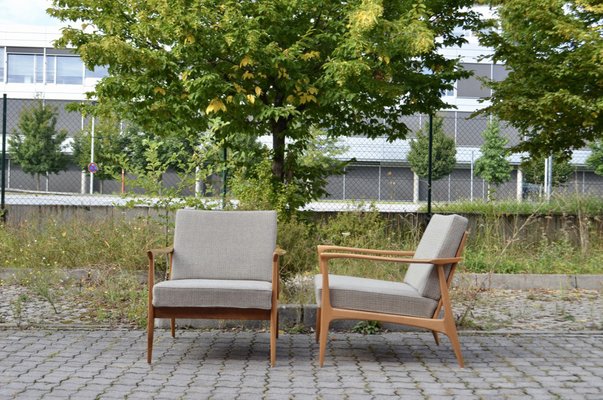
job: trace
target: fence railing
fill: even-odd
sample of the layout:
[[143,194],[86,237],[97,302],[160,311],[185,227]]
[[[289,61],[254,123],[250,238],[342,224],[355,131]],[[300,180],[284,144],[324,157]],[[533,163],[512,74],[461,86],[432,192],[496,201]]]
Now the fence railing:
[[[6,158],[2,165],[6,204],[93,205],[123,205],[127,201],[123,196],[144,195],[144,190],[131,185],[134,181],[128,170],[109,178],[88,172],[86,166],[73,159],[74,138],[78,133],[90,128],[90,119],[75,111],[68,111],[65,107],[69,102],[61,101],[10,98],[3,102],[3,122],[6,127]],[[362,204],[373,204],[382,211],[417,211],[426,205],[428,189],[427,178],[413,173],[415,168],[410,160],[414,133],[409,139],[389,142],[385,138],[371,139],[355,136],[340,139],[341,153],[337,157],[343,160],[353,160],[347,166],[343,175],[329,177],[327,185],[328,196],[308,205],[308,209],[327,211],[348,210]],[[487,128],[487,117],[469,118],[469,113],[446,111],[438,114],[442,132],[454,142],[456,151],[451,172],[432,181],[431,196],[436,211],[438,205],[452,202],[485,200],[490,196],[498,200],[528,201],[541,198],[546,194],[543,184],[533,177],[528,178],[520,167],[521,155],[516,154],[506,157],[510,167],[509,180],[498,185],[490,185],[476,173],[476,163],[481,156],[484,143],[482,132]],[[562,182],[553,187],[553,191],[594,195],[603,195],[603,179],[585,166],[589,150],[575,151],[570,165],[571,169]],[[59,167],[51,144],[25,122],[40,106],[41,101],[44,107],[52,110],[40,131],[50,126],[56,135],[65,134],[60,153],[68,156]],[[221,195],[223,182],[219,173],[211,178],[211,190],[195,181],[184,189],[183,195],[215,196],[215,200]],[[38,157],[26,161],[16,153],[16,137],[21,137],[21,146],[30,146],[30,151],[39,151]],[[169,170],[160,177],[162,187],[175,187],[182,179],[175,170]],[[410,127],[426,130],[427,117],[423,115],[403,117]],[[517,131],[501,123],[501,135],[508,140],[508,146],[517,142]],[[91,163],[104,155],[96,149],[89,159]],[[444,162],[439,157],[436,152],[435,163]]]

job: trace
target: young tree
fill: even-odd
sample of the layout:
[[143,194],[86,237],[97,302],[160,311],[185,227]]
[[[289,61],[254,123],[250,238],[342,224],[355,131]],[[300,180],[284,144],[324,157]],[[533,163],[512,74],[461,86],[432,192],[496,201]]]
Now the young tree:
[[134,2],[119,0],[108,0],[98,3],[87,0],[54,0],[50,14],[72,25],[64,29],[59,45],[75,47],[88,68],[107,64],[110,74],[97,85],[93,94],[100,108],[111,108],[126,120],[136,123],[145,133],[161,135],[170,132],[182,137],[195,136],[217,125],[215,143],[240,134],[255,138],[265,135],[272,136],[271,163],[273,185],[287,184],[297,179],[298,165],[286,160],[300,160],[301,145],[311,134],[309,126],[327,130],[332,137],[344,135],[388,136],[392,139],[405,137],[408,131],[399,116],[432,112],[445,107],[439,92],[452,88],[454,81],[469,75],[459,67],[459,60],[445,58],[440,51],[443,47],[460,45],[466,41],[458,29],[480,28],[479,16],[470,10],[473,0],[425,1],[405,1],[277,0],[218,2],[211,0],[186,0]]
[[[115,118],[97,118],[95,125],[94,140],[94,162],[98,165],[98,170],[94,175],[101,183],[101,194],[102,192],[102,181],[109,180],[119,178],[123,167],[119,164],[119,155],[123,150],[123,139],[120,134],[119,123]],[[87,128],[75,134],[72,146],[73,152],[73,158],[75,162],[82,170],[86,170],[91,160],[91,141],[92,135],[90,123]]]
[[65,130],[57,131],[56,126],[56,110],[52,107],[46,105],[38,99],[32,108],[24,110],[21,114],[18,126],[9,139],[10,152],[12,159],[21,166],[23,171],[36,176],[36,189],[40,191],[40,174],[57,173],[66,169],[69,159],[68,155],[64,153],[63,143],[68,135]]
[[[456,149],[454,140],[446,135],[443,130],[443,119],[437,116],[433,118],[433,124],[432,131],[433,135],[432,160],[432,180],[438,180],[452,172],[456,163]],[[411,166],[412,171],[416,173],[420,178],[427,178],[429,170],[428,166],[429,160],[428,154],[429,138],[429,123],[427,122],[422,129],[417,132],[416,138],[410,142],[410,150],[408,156],[408,160]]]
[[603,25],[601,21],[603,13],[599,0],[507,0],[498,2],[499,29],[485,34],[482,39],[482,44],[493,48],[492,61],[504,63],[510,72],[506,80],[490,83],[494,91],[490,99],[492,104],[481,111],[494,114],[518,128],[524,139],[515,149],[540,156],[562,152],[569,154],[572,148],[580,148],[595,139],[603,137],[603,84]]
[[591,151],[591,155],[587,158],[586,163],[588,166],[594,170],[595,174],[603,176],[603,142],[599,140],[594,142],[590,144]]
[[[524,159],[521,164],[521,168],[525,182],[538,185],[544,184],[544,161],[546,157],[538,156]],[[563,156],[561,153],[553,156],[552,186],[555,187],[563,184],[568,181],[575,169],[569,162],[568,158]]]
[[289,178],[290,183],[286,187],[270,186],[271,170],[269,159],[262,156],[261,152],[267,152],[267,148],[260,149],[258,160],[253,163],[240,164],[234,171],[232,184],[233,194],[240,202],[239,207],[260,209],[272,206],[278,211],[280,216],[287,217],[310,200],[317,199],[328,194],[326,190],[327,177],[342,174],[348,162],[338,159],[348,149],[338,144],[335,139],[328,137],[325,132],[311,128],[312,136],[308,138],[304,144],[304,149],[298,153],[302,157],[298,160],[286,160],[287,163],[295,163],[301,170],[293,177]]
[[476,160],[474,169],[477,176],[481,177],[488,185],[487,194],[488,200],[493,200],[494,190],[491,185],[497,186],[510,180],[512,167],[506,157],[511,153],[507,147],[508,140],[500,135],[500,124],[498,119],[493,119],[482,133],[484,140],[481,150],[481,157]]

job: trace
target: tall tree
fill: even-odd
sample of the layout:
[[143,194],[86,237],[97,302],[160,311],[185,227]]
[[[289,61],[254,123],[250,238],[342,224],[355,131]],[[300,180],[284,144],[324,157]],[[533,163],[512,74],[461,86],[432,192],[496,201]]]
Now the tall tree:
[[[456,148],[454,140],[445,134],[443,128],[443,118],[435,116],[433,120],[432,132],[433,136],[432,149],[432,179],[437,180],[451,173],[456,163]],[[428,152],[429,142],[429,123],[427,122],[422,129],[417,132],[416,137],[410,144],[410,150],[408,156],[408,160],[411,166],[412,171],[422,178],[427,178],[429,170],[428,166],[429,162]]]
[[239,0],[235,1],[187,0],[134,2],[123,0],[106,0],[101,3],[88,0],[54,0],[50,14],[72,25],[64,29],[59,45],[74,46],[88,68],[108,64],[110,75],[97,84],[94,94],[99,106],[112,108],[125,119],[138,124],[145,133],[163,135],[169,132],[181,137],[197,135],[218,125],[215,142],[237,135],[272,136],[271,163],[274,184],[287,183],[299,173],[308,173],[299,165],[285,160],[299,160],[311,133],[309,127],[326,130],[334,137],[345,135],[387,136],[392,139],[405,137],[409,130],[399,116],[432,112],[446,106],[439,95],[442,90],[452,88],[455,81],[469,75],[459,67],[458,60],[445,58],[440,51],[443,47],[462,45],[465,41],[457,28],[470,29],[481,27],[479,16],[469,9],[473,0],[414,0],[404,1],[362,0]]
[[484,139],[484,143],[481,147],[481,156],[475,162],[475,174],[488,183],[488,200],[493,200],[494,190],[491,185],[497,186],[510,180],[512,167],[506,157],[511,153],[506,146],[509,141],[500,135],[500,123],[496,118],[488,123],[487,128],[481,133]]
[[603,8],[599,0],[507,0],[498,2],[499,29],[490,31],[482,37],[482,43],[494,49],[491,59],[506,65],[509,70],[508,77],[504,81],[490,83],[494,90],[490,106],[485,108],[482,112],[494,114],[518,128],[524,139],[515,149],[542,156],[562,152],[569,154],[572,148],[580,148],[596,138],[603,138],[603,23]]
[[66,169],[69,158],[64,151],[63,143],[68,135],[65,130],[56,130],[57,112],[53,107],[46,105],[40,100],[36,100],[35,106],[21,112],[17,128],[9,139],[10,153],[15,162],[19,164],[23,171],[36,176],[36,189],[40,191],[40,174],[57,173]]

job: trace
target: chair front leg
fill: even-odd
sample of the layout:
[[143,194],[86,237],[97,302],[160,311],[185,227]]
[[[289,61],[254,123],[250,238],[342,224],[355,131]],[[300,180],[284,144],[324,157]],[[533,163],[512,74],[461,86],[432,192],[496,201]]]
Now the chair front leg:
[[464,369],[464,363],[457,331],[453,313],[452,312],[451,304],[449,296],[447,283],[445,277],[443,265],[437,265],[437,269],[440,286],[442,305],[444,309],[444,326],[445,332],[449,339],[460,367]]
[[321,318],[319,319],[320,323],[319,344],[319,366],[322,367],[324,363],[325,352],[326,350],[326,346],[328,338],[328,333],[330,322],[329,315],[323,311],[321,314]]
[[276,357],[276,344],[278,328],[278,307],[273,307],[270,314],[270,363],[271,367],[275,367]]
[[154,309],[152,305],[153,304],[149,304],[148,316],[147,327],[147,361],[150,365],[152,361],[152,355],[154,335]]

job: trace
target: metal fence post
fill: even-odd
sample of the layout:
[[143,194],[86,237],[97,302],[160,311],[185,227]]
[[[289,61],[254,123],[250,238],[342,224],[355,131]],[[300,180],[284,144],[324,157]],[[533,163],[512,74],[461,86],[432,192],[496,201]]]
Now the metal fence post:
[[428,157],[428,181],[427,204],[427,214],[430,219],[432,212],[432,163],[433,141],[433,115],[431,112],[429,115],[429,134]]
[[4,224],[6,221],[5,197],[6,181],[6,141],[7,131],[6,133],[7,125],[7,96],[5,93],[3,96],[3,100],[2,127],[2,149],[1,172],[1,181],[0,186],[1,190],[0,199],[0,216]]
[[222,177],[223,181],[222,196],[222,209],[224,209],[226,205],[227,185],[228,172],[227,169],[227,146],[225,142],[224,144],[223,151],[223,155],[224,167]]

